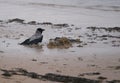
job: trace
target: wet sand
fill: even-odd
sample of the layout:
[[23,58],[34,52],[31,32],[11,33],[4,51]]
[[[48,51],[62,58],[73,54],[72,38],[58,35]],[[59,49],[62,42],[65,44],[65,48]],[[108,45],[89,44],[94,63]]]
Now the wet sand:
[[[18,68],[22,68],[30,72],[34,72],[40,74],[40,75],[44,75],[48,73],[52,73],[57,74],[69,76],[80,77],[95,80],[101,80],[100,77],[104,77],[101,82],[105,82],[115,80],[119,80],[120,76],[120,49],[119,51],[120,39],[118,38],[107,38],[107,40],[100,40],[103,38],[91,39],[95,36],[90,37],[90,35],[95,34],[99,35],[104,34],[108,34],[108,33],[115,36],[119,36],[119,32],[111,32],[111,33],[104,31],[101,34],[101,31],[95,31],[93,32],[90,30],[83,27],[81,29],[80,26],[72,26],[59,28],[54,27],[51,25],[41,25],[34,24],[36,25],[27,24],[15,23],[17,22],[9,23],[1,22],[0,27],[0,69],[13,70],[11,69]],[[57,37],[62,37],[62,36],[74,38],[80,38],[80,40],[84,42],[81,44],[73,44],[73,47],[71,47],[67,49],[61,49],[57,48],[51,49],[47,48],[47,45],[49,41],[49,39]],[[0,71],[0,79],[1,83],[7,83],[9,80],[9,83],[29,83],[53,83],[53,81],[45,80],[40,80],[31,78],[24,76],[14,75],[10,77],[3,76],[3,71]],[[43,41],[39,46],[24,46],[18,44],[21,42],[32,35],[38,27],[41,27],[45,29]],[[83,47],[79,47],[78,45],[83,45]],[[112,43],[113,40],[117,41],[116,42]],[[82,44],[87,43],[87,46]],[[89,42],[94,42],[93,41],[97,43],[91,43]],[[107,44],[105,43],[103,42],[107,42]],[[100,74],[95,74],[98,73]],[[54,82],[57,83],[59,82]],[[114,82],[117,83],[119,82]]]

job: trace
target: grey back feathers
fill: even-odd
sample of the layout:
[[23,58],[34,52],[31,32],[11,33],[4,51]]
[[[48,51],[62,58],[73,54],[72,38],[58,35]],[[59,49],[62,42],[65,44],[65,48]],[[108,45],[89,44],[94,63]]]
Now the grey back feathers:
[[37,30],[36,33],[29,38],[31,42],[32,41],[34,40],[42,37],[42,33]]
[[38,28],[35,33],[33,36],[32,34],[32,36],[21,43],[19,44],[22,45],[28,45],[37,44],[41,42],[42,42],[43,38],[42,31],[43,33],[44,29]]

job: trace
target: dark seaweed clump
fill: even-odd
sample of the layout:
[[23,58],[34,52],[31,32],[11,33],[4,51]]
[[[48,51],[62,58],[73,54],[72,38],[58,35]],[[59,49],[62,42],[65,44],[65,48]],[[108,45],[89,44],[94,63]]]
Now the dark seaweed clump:
[[105,38],[103,37],[114,38],[120,38],[119,36],[113,36],[108,34],[108,35],[96,36],[98,37],[102,37]]
[[91,73],[84,73],[79,75],[82,76],[88,75],[89,76],[100,75],[100,73],[98,72],[95,72]]
[[38,23],[35,21],[31,21],[27,23],[31,25],[36,25]]
[[66,27],[69,27],[69,25],[65,23],[63,24],[54,24],[54,26]]
[[53,23],[49,22],[44,22],[39,24],[43,25],[53,25]]
[[120,27],[87,27],[87,29],[91,29],[92,31],[99,30],[104,30],[108,32],[116,32],[114,31],[119,32],[120,32]]
[[57,37],[54,39],[50,39],[50,40],[47,46],[49,48],[67,48],[72,47],[72,43],[80,43],[81,42],[80,39],[70,39],[66,37]]
[[3,22],[3,20],[0,20],[0,22]]
[[120,83],[120,80],[111,80],[113,81],[108,81],[108,83]]
[[58,74],[48,73],[44,75],[41,75],[34,72],[29,72],[26,70],[21,68],[17,68],[13,70],[9,70],[1,69],[0,70],[4,72],[2,75],[6,77],[10,77],[14,75],[20,75],[30,77],[33,79],[45,80],[58,82],[71,83],[100,83],[100,81],[94,80],[83,78],[70,76],[60,75]]
[[24,21],[23,19],[16,18],[14,19],[9,19],[8,22],[9,23],[15,22],[20,23],[22,23],[23,25]]

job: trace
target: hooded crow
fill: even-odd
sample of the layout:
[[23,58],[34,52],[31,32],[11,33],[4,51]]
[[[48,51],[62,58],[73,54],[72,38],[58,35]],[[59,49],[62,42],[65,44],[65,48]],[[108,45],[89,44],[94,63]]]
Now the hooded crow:
[[41,42],[42,42],[43,37],[42,32],[45,30],[41,28],[38,28],[35,33],[33,36],[32,34],[32,36],[21,43],[19,44],[22,45],[28,45],[37,44]]

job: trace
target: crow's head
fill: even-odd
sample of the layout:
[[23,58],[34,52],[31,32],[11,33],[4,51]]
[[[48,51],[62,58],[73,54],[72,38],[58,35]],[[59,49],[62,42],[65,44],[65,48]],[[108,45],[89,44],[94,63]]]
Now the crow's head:
[[37,32],[41,32],[41,34],[44,30],[45,32],[45,29],[39,28],[38,27]]

